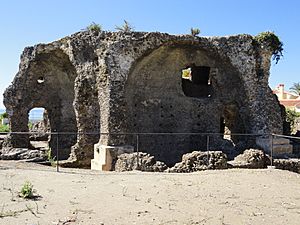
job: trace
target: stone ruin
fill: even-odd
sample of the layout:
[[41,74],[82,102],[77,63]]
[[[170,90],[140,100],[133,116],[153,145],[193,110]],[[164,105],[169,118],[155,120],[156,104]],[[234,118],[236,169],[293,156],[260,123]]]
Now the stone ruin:
[[[21,56],[19,70],[12,83],[4,92],[4,104],[9,115],[11,132],[28,132],[28,113],[32,108],[41,107],[47,110],[52,135],[48,141],[52,152],[59,148],[60,159],[67,159],[66,166],[89,166],[94,157],[92,165],[95,169],[111,169],[106,160],[99,162],[110,152],[124,153],[133,151],[136,145],[136,135],[121,135],[133,133],[143,133],[139,138],[139,151],[151,154],[158,160],[172,166],[181,160],[182,155],[197,149],[206,149],[206,136],[196,135],[196,133],[219,133],[224,134],[210,138],[210,148],[221,150],[235,146],[252,145],[245,136],[231,136],[229,141],[223,137],[231,133],[253,134],[282,133],[282,118],[279,104],[268,85],[270,62],[272,51],[254,43],[254,38],[247,34],[222,37],[196,37],[189,35],[173,35],[155,32],[109,32],[83,31],[47,44],[41,44],[25,48]],[[30,148],[29,135],[9,134],[2,146],[17,148]],[[178,135],[155,135],[155,133],[193,133]],[[59,132],[59,141],[57,145],[55,132]],[[111,157],[111,163],[116,159]]]

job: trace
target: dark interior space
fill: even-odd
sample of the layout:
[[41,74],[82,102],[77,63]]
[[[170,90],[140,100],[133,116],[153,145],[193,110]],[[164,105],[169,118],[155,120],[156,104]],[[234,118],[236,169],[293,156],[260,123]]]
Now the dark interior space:
[[190,75],[191,76],[187,77],[182,76],[182,89],[185,95],[189,97],[194,97],[198,98],[205,97],[210,97],[211,95],[211,91],[210,76],[209,78],[210,72],[210,67],[204,66],[197,66],[194,64],[187,66],[182,72],[186,71],[190,71]]

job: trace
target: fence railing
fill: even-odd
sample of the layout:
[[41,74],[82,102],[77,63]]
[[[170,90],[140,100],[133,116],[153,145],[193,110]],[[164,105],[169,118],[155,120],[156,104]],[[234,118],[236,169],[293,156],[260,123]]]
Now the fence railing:
[[[126,145],[131,146],[134,152],[145,152],[155,156],[158,160],[173,164],[180,161],[183,154],[194,151],[208,151],[222,150],[230,159],[247,148],[256,147],[259,139],[265,144],[259,148],[263,150],[271,157],[271,166],[273,165],[274,151],[273,153],[274,139],[280,138],[287,139],[296,146],[299,142],[299,154],[300,152],[300,137],[272,134],[254,134],[234,133],[230,134],[216,133],[176,132],[162,132],[158,133],[152,132],[128,133],[109,133],[87,132],[0,132],[0,149],[6,149],[6,143],[10,143],[18,147],[25,149],[24,152],[20,151],[15,154],[16,159],[24,159],[34,157],[34,152],[30,155],[26,155],[25,148],[38,151],[36,154],[44,154],[44,161],[50,161],[55,162],[57,171],[59,171],[60,161],[67,159],[75,145],[78,145],[76,154],[83,157],[93,158],[94,144],[101,142],[114,146],[121,146]],[[4,153],[1,157],[5,157]]]

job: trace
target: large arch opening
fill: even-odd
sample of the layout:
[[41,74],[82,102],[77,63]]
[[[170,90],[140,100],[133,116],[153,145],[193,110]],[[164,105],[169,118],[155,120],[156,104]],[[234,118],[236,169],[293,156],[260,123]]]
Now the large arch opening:
[[[216,53],[194,45],[184,44],[173,44],[175,45],[162,46],[140,59],[132,69],[129,75],[125,86],[126,118],[128,132],[145,133],[170,133],[162,135],[142,135],[139,139],[139,150],[150,153],[170,165],[180,161],[182,154],[196,150],[206,150],[207,146],[207,137],[199,133],[220,133],[220,119],[223,113],[221,110],[227,102],[237,101],[241,105],[243,105],[243,89],[239,74],[229,61],[221,57]],[[189,81],[194,85],[192,90],[184,84],[184,70],[191,70],[191,77]],[[222,142],[223,137],[211,138],[211,145]],[[189,134],[174,135],[171,133],[189,133]]]

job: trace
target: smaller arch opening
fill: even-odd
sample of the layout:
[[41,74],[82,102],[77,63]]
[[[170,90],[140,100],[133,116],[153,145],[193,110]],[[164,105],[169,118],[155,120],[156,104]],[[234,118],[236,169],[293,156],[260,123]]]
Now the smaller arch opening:
[[189,65],[188,65],[183,69],[182,70],[182,89],[185,95],[189,97],[194,97],[198,98],[205,97],[211,97],[211,85],[210,72],[211,68],[207,66],[197,66],[193,63]]
[[47,133],[49,133],[51,129],[47,111],[45,108],[37,107],[32,109],[31,109],[28,114],[28,129],[30,133],[30,134],[29,138],[31,147],[35,149],[48,150],[49,148],[50,135]]

